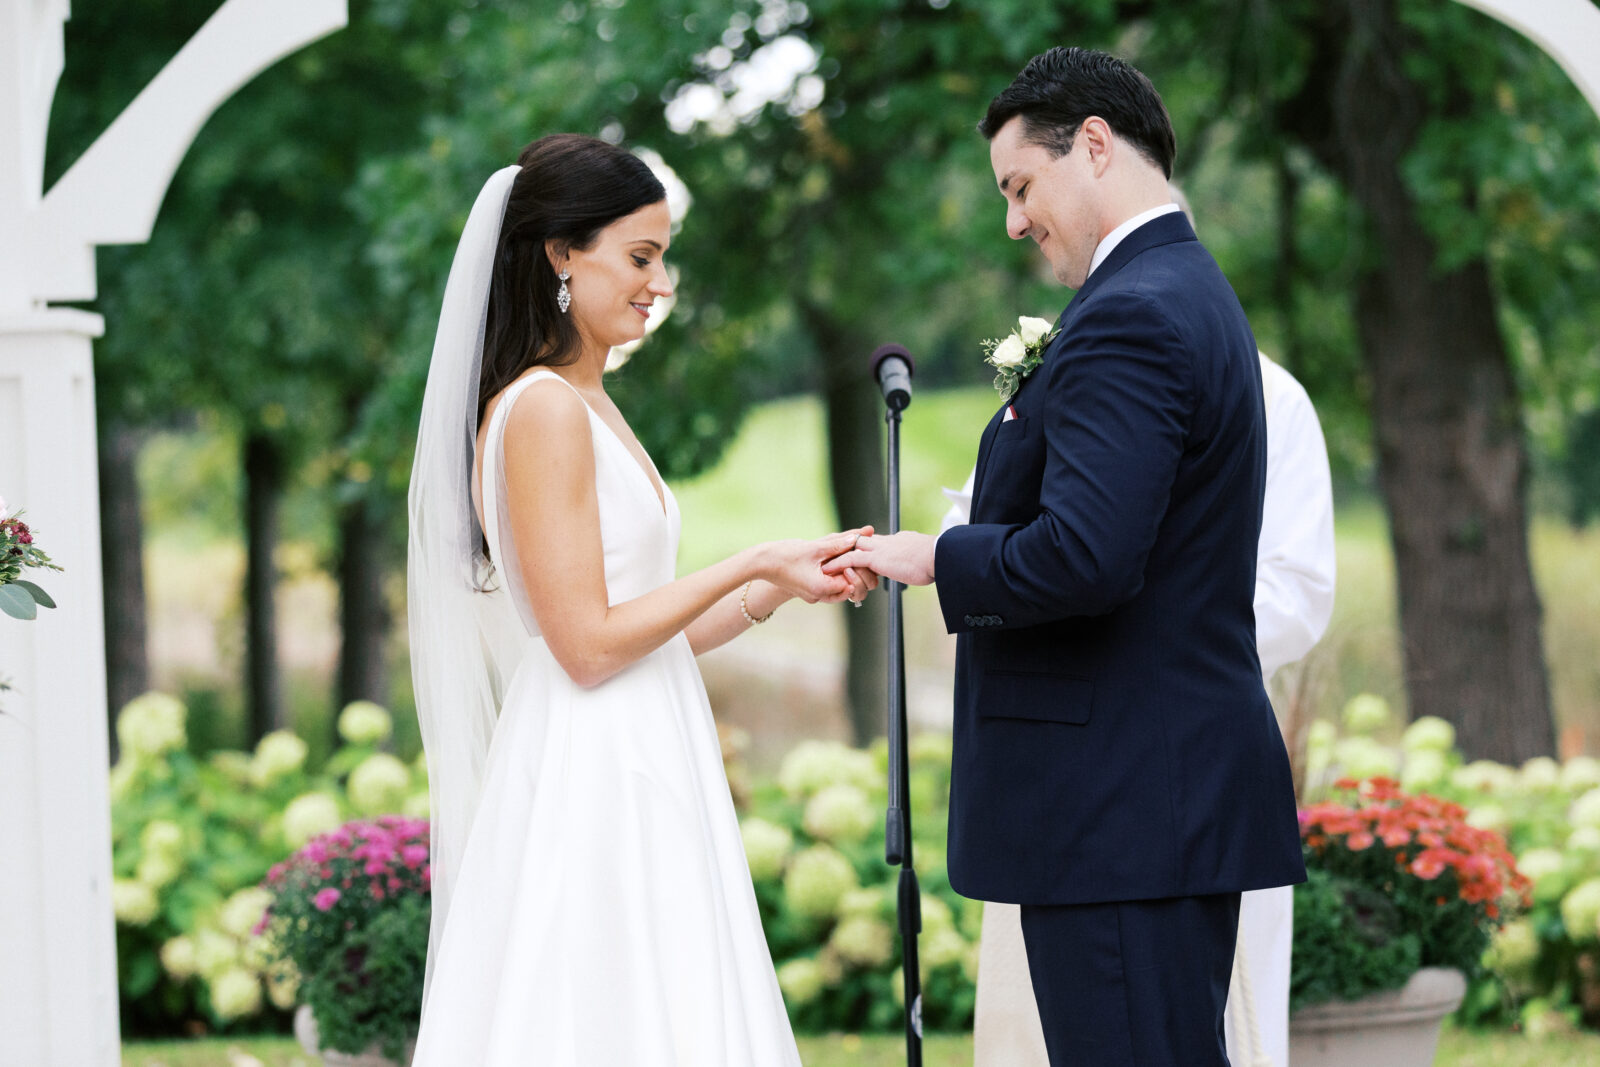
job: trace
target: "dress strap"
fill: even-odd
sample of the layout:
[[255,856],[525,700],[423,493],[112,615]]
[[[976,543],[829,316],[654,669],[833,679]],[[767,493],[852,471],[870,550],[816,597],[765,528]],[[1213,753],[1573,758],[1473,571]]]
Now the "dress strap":
[[[502,478],[504,429],[512,406],[529,384],[541,379],[554,378],[562,382],[583,400],[582,394],[562,376],[548,369],[540,368],[512,383],[504,392],[491,418],[485,440],[480,487],[483,509],[485,538],[497,567],[504,573],[503,562],[505,558],[500,538],[500,485]],[[591,410],[585,400],[585,411]]]

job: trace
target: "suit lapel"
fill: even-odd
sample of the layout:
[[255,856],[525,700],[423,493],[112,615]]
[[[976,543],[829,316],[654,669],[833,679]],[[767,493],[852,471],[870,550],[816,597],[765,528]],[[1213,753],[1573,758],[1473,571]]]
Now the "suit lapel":
[[[1061,346],[1069,330],[1074,311],[1102,285],[1141,252],[1160,245],[1197,240],[1192,227],[1183,212],[1173,212],[1153,219],[1126,236],[1074,294],[1057,321],[1058,334],[1044,354],[1040,364],[1007,403],[1013,405],[1030,383],[1040,375]],[[1004,404],[985,429],[981,438],[969,516],[976,516],[985,481],[988,461],[994,440],[1005,411]]]

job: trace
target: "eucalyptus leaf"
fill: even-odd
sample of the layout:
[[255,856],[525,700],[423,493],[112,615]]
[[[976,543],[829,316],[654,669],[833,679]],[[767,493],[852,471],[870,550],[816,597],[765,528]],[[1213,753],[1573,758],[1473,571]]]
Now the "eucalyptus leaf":
[[0,586],[0,610],[17,619],[31,620],[37,617],[37,606],[30,595],[18,587],[18,582]]
[[18,579],[13,584],[26,591],[39,606],[53,609],[57,607],[56,602],[42,589],[37,585],[29,581]]

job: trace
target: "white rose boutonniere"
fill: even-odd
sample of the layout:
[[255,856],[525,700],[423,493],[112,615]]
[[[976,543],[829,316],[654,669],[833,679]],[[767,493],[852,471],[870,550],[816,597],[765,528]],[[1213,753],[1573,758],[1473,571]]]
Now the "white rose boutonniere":
[[1057,332],[1048,320],[1023,315],[1018,321],[1018,328],[1003,339],[983,341],[987,362],[996,368],[995,388],[1004,402],[1016,394],[1022,383],[1040,364],[1044,351]]

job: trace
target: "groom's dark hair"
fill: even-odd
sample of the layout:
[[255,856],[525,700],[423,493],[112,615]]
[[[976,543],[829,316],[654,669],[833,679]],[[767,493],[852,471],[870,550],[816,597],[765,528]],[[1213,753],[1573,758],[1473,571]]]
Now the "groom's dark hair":
[[1024,139],[1059,157],[1069,151],[1082,122],[1093,115],[1104,119],[1116,135],[1131,143],[1170,180],[1175,156],[1175,137],[1167,110],[1150,80],[1133,66],[1107,53],[1074,47],[1056,47],[1034,57],[1008,87],[993,99],[978,129],[990,141],[1014,116],[1022,118]]

